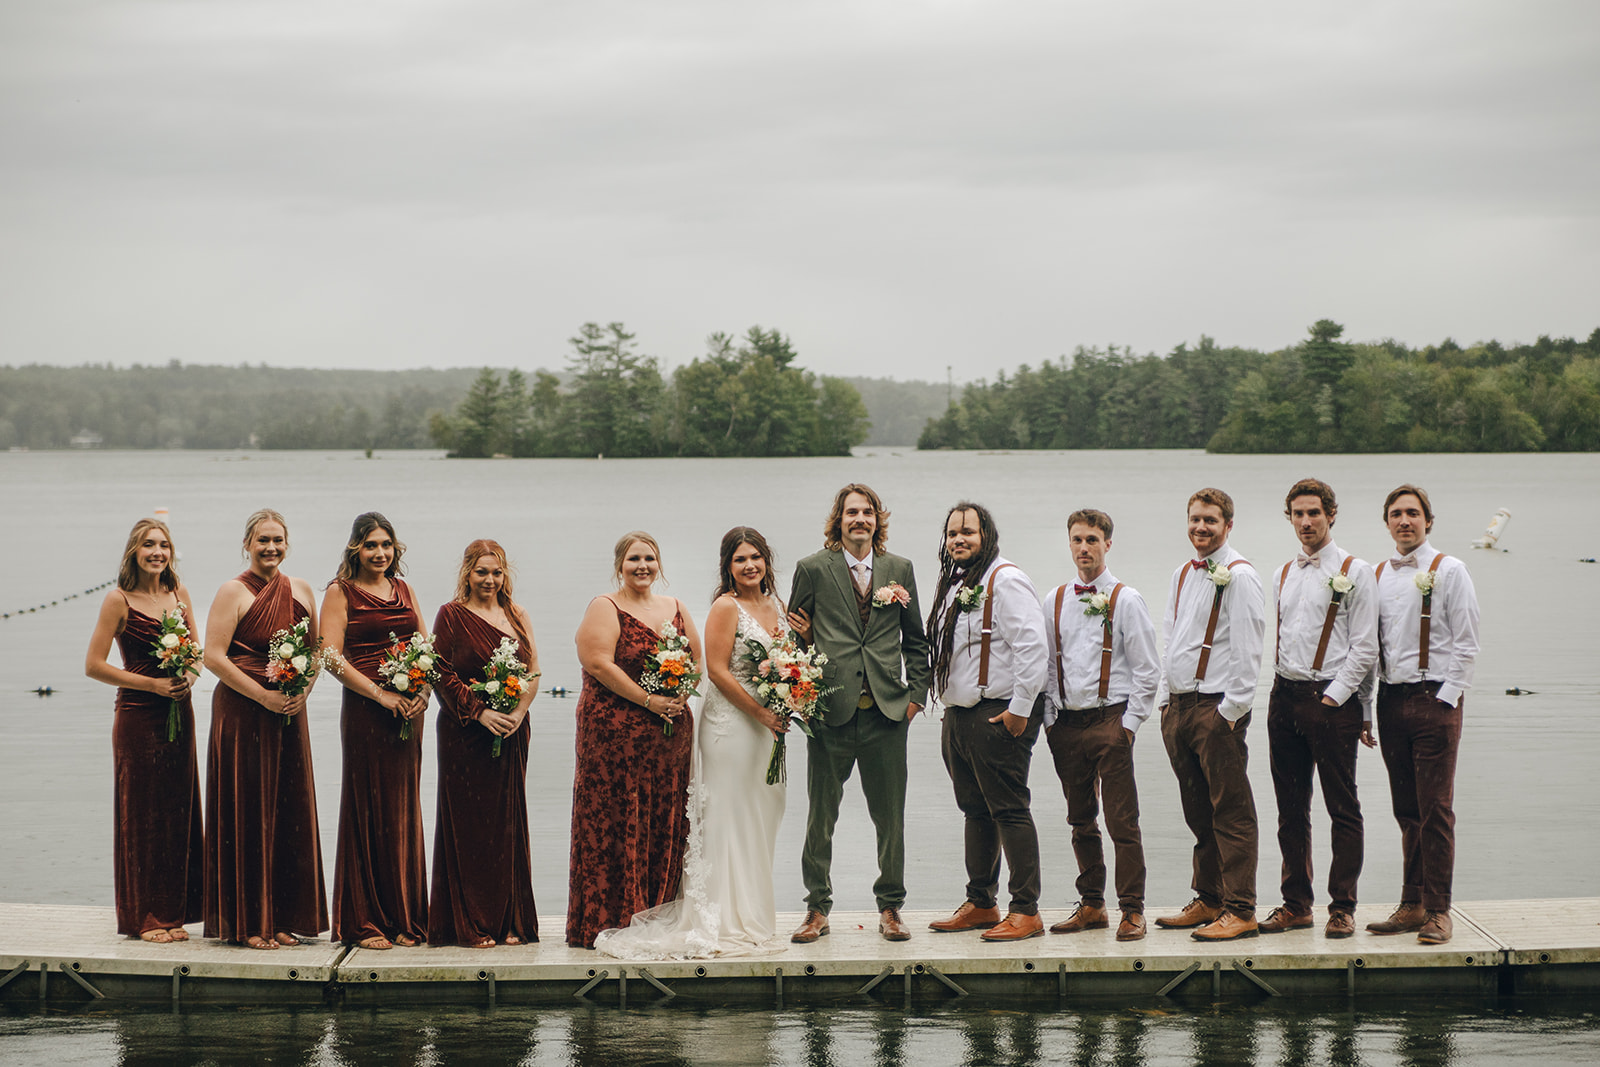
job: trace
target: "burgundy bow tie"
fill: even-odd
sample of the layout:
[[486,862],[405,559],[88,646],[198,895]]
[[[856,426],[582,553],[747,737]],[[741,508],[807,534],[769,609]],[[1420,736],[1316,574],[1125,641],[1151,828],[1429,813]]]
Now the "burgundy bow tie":
[[1417,567],[1417,561],[1415,553],[1411,553],[1401,557],[1392,558],[1390,561],[1391,566],[1397,569],[1407,567]]
[[1298,567],[1304,567],[1319,565],[1319,555],[1315,554],[1307,555],[1303,553],[1298,553],[1296,559]]
[[1088,585],[1074,584],[1074,591],[1075,595],[1092,594],[1097,592],[1096,586],[1092,584]]
[[1191,567],[1196,570],[1205,569],[1208,560],[1203,559],[1193,559],[1190,564]]

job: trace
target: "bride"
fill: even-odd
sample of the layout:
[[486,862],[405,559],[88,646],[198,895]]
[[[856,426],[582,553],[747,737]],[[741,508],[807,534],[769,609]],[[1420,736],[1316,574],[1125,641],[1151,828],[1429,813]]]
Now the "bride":
[[765,538],[755,529],[740,526],[725,533],[720,547],[720,586],[704,627],[705,655],[710,682],[698,720],[688,804],[691,824],[678,899],[634,915],[626,928],[601,931],[594,948],[605,955],[636,959],[675,959],[762,954],[780,951],[772,876],[774,847],[785,806],[786,785],[765,783],[774,736],[787,726],[754,696],[753,665],[747,657],[748,639],[769,648],[784,619],[784,607],[776,597],[771,553]]

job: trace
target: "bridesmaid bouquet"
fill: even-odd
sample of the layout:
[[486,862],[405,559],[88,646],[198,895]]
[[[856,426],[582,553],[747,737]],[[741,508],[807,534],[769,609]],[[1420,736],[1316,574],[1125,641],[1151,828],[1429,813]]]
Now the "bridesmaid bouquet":
[[[508,713],[517,707],[528,685],[539,676],[537,672],[530,674],[520,658],[518,641],[503,636],[497,649],[486,664],[484,681],[470,683],[468,689],[483,694],[485,703],[495,712]],[[500,734],[494,734],[491,755],[493,759],[501,756],[503,738]]]
[[[278,691],[289,698],[305,692],[325,664],[319,643],[314,649],[309,643],[309,618],[303,618],[293,626],[276,632],[270,641],[265,674],[268,680],[277,684]],[[283,715],[283,725],[289,726],[293,716]]]
[[[757,697],[785,723],[796,722],[803,733],[811,735],[810,724],[822,699],[835,691],[837,687],[824,688],[820,685],[828,656],[814,647],[809,650],[802,647],[792,632],[776,629],[770,649],[755,638],[745,638],[745,658],[753,664]],[[786,735],[780,731],[775,737],[766,777],[768,785],[786,781]]]
[[[669,620],[662,625],[661,635],[653,652],[647,659],[640,683],[647,693],[660,693],[673,697],[700,695],[696,687],[702,675],[691,654],[687,637],[679,633]],[[673,723],[666,719],[663,723],[663,735],[669,737],[673,734]]]
[[[425,686],[437,681],[439,676],[432,639],[418,632],[403,640],[390,632],[391,646],[387,649],[385,658],[378,668],[378,672],[384,683],[401,694],[412,696]],[[403,717],[398,738],[402,741],[409,741],[412,735],[411,720]]]
[[[199,664],[203,656],[203,649],[192,637],[181,610],[169,609],[161,616],[159,634],[150,648],[163,672],[174,678],[187,674],[200,675]],[[174,699],[170,704],[166,727],[167,742],[175,741],[181,731],[180,702]]]

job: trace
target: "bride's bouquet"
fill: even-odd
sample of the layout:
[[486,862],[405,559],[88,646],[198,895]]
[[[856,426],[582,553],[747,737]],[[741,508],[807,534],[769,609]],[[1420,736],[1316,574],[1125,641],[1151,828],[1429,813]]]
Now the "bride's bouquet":
[[[432,640],[419,632],[404,640],[390,632],[391,646],[387,649],[385,659],[377,670],[385,684],[407,697],[413,696],[426,685],[436,682],[439,677]],[[402,718],[399,735],[401,741],[409,741],[412,734],[410,718]]]
[[[279,692],[289,698],[304,693],[324,665],[324,658],[319,644],[314,649],[309,642],[309,618],[303,618],[290,628],[281,629],[274,634],[269,645],[265,674],[268,681],[276,683]],[[291,716],[283,715],[283,725],[288,726],[292,720]]]
[[[520,658],[518,641],[503,636],[498,647],[485,665],[483,681],[470,683],[468,689],[483,694],[484,702],[493,710],[502,714],[514,711],[530,683],[541,675],[537,672],[530,673]],[[503,738],[500,734],[494,734],[491,755],[493,759],[501,756]]]
[[[170,609],[161,614],[159,635],[150,647],[162,671],[172,677],[177,678],[187,673],[198,676],[200,672],[198,665],[203,657],[203,649],[193,638],[180,610]],[[175,741],[181,729],[180,702],[174,699],[170,704],[166,727],[167,742]]]
[[[663,624],[660,637],[651,655],[647,659],[639,684],[649,693],[659,693],[671,697],[700,696],[696,686],[703,675],[691,654],[687,637],[679,633],[670,620]],[[673,734],[673,723],[669,720],[663,720],[663,735],[669,737]]]
[[[780,628],[773,630],[774,639],[770,648],[751,636],[745,639],[745,658],[753,663],[757,698],[785,723],[795,722],[803,733],[811,737],[810,724],[822,699],[838,689],[820,685],[828,656],[814,647],[809,650],[802,647],[793,633]],[[767,785],[786,782],[786,734],[780,731],[775,737],[766,777]]]

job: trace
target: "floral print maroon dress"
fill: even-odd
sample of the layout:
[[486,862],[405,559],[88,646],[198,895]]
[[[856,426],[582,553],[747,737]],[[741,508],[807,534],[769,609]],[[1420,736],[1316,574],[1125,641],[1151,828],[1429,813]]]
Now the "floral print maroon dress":
[[[688,829],[687,802],[694,723],[688,712],[678,719],[671,736],[664,736],[662,720],[639,705],[622,698],[585,672],[577,711],[576,754],[566,940],[573,947],[592,947],[599,930],[625,926],[635,913],[668,902],[676,897]],[[639,678],[659,636],[632,615],[618,608],[620,631],[613,662],[628,675]],[[681,610],[672,621],[682,630]]]

